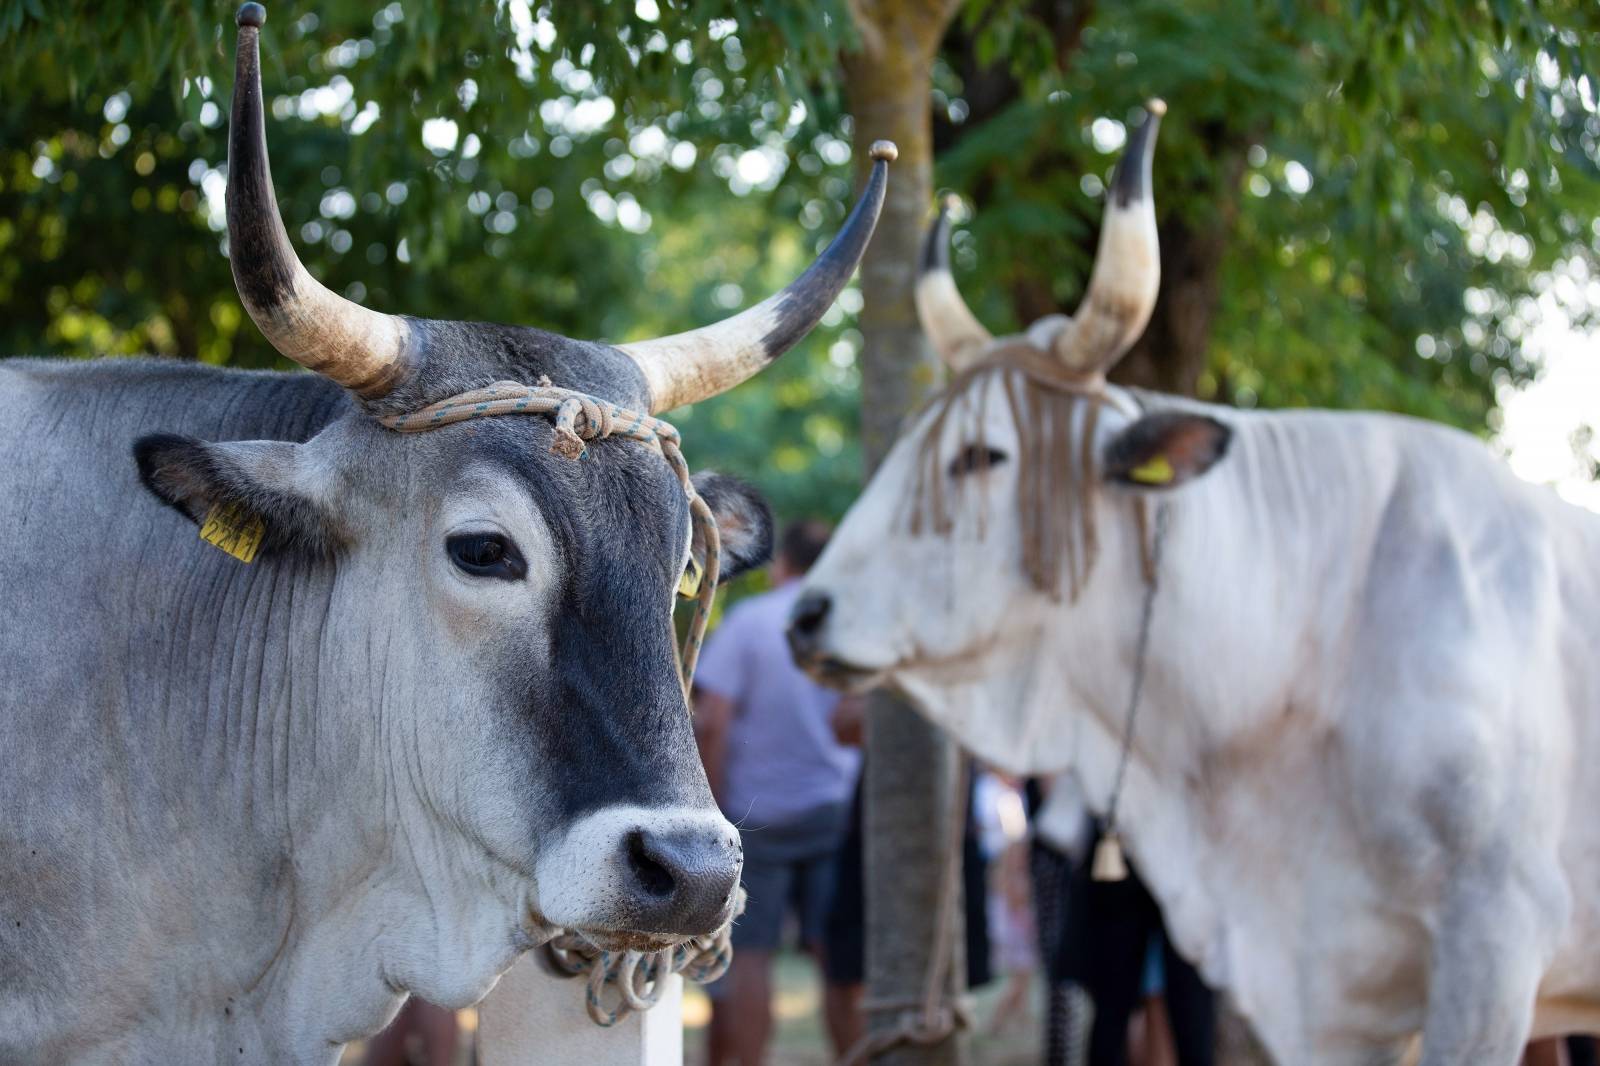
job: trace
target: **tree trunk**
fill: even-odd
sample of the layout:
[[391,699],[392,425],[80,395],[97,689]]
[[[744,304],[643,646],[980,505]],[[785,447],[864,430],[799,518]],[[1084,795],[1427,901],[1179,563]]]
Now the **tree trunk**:
[[[862,265],[862,432],[869,473],[882,459],[905,422],[937,381],[938,374],[915,317],[913,290],[920,237],[932,201],[931,74],[933,58],[955,6],[951,0],[859,0],[852,7],[862,39],[861,50],[844,56],[847,93],[852,107],[859,181],[867,169],[867,146],[876,139],[892,139],[899,149],[880,222]],[[867,718],[865,767],[866,999],[890,1009],[868,1010],[868,1033],[881,1034],[900,1026],[903,1015],[893,1007],[921,1000],[940,921],[952,921],[946,994],[953,996],[964,990],[961,907],[944,917],[938,913],[939,888],[954,818],[964,818],[966,805],[951,803],[959,757],[953,744],[904,702],[886,693],[877,693]],[[892,1066],[960,1066],[968,1061],[967,1040],[959,1033],[931,1045],[897,1044],[871,1061]]]

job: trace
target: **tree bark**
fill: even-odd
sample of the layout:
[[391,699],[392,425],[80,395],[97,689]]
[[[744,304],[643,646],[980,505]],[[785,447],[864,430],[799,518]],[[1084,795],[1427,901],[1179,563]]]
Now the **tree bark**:
[[[846,87],[853,115],[859,183],[867,169],[867,146],[876,139],[891,139],[899,148],[877,232],[862,261],[862,430],[868,473],[880,462],[904,424],[939,378],[915,316],[913,292],[921,233],[932,201],[931,75],[933,58],[955,8],[954,0],[859,0],[851,5],[862,40],[860,50],[844,56]],[[954,745],[903,701],[887,693],[875,693],[867,719],[865,749],[866,998],[869,1004],[913,1004],[921,999],[940,921],[951,921],[947,995],[960,995],[965,984],[961,906],[939,915],[939,889],[954,818],[965,818],[965,805],[951,803],[959,757]],[[968,1061],[968,1041],[959,1033],[930,1045],[897,1044],[871,1061],[889,1066],[961,1066]],[[868,1010],[868,1033],[881,1034],[901,1024],[898,1010]]]

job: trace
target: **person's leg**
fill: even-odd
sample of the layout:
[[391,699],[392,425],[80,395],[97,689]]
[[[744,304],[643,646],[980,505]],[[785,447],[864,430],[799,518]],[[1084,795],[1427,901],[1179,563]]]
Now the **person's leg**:
[[1177,1059],[1170,1023],[1163,998],[1158,995],[1145,997],[1142,1011],[1143,1017],[1143,1033],[1142,1066],[1173,1066]]
[[838,939],[831,927],[839,910],[834,904],[843,885],[841,876],[849,864],[841,863],[839,849],[835,848],[798,863],[796,867],[796,906],[802,945],[817,962],[825,1026],[836,1058],[841,1057],[854,1046],[865,1026],[859,1010],[862,985],[859,981],[841,982],[831,979],[827,951],[831,941]]
[[1131,878],[1122,882],[1092,884],[1084,894],[1087,986],[1094,1003],[1094,1018],[1090,1036],[1089,1066],[1126,1066],[1130,1018],[1141,997],[1147,945],[1154,924],[1149,913],[1152,908],[1142,884]]
[[746,907],[732,930],[733,961],[726,976],[711,989],[712,1015],[708,1046],[709,1066],[760,1066],[772,1030],[771,975],[772,958],[778,946],[790,891],[791,872],[787,864],[763,859],[747,847],[742,882],[746,892]]
[[771,973],[774,953],[770,950],[736,949],[729,973],[730,985],[726,999],[716,1007],[717,1013],[729,1013],[729,1023],[725,1033],[728,1066],[762,1066],[773,1027]]
[[1526,1046],[1522,1060],[1522,1066],[1565,1066],[1562,1045],[1560,1038],[1550,1038],[1531,1042]]
[[369,1066],[405,1066],[408,1060],[406,1045],[408,1037],[412,1030],[412,1012],[421,1001],[413,997],[407,1000],[388,1027],[368,1041],[363,1062]]
[[1069,1048],[1080,1036],[1073,1032],[1070,981],[1066,971],[1064,935],[1073,860],[1068,856],[1036,837],[1029,843],[1029,869],[1037,944],[1045,985],[1044,1027],[1041,1058],[1042,1066],[1067,1066]]
[[865,947],[862,815],[861,790],[858,784],[843,839],[836,855],[834,885],[828,905],[823,937],[822,960],[825,985],[824,1002],[825,1020],[836,1057],[841,1057],[858,1043],[865,1030],[865,1020],[861,1010],[864,981]]
[[1179,1066],[1213,1066],[1215,1053],[1217,1005],[1215,994],[1204,982],[1196,968],[1174,950],[1163,929],[1161,938],[1164,946],[1165,1001]]
[[413,999],[417,1009],[414,1018],[415,1029],[421,1035],[424,1052],[424,1062],[429,1066],[454,1066],[458,1032],[457,1021],[455,1012],[424,1001]]
[[861,1008],[863,989],[862,983],[842,984],[827,982],[824,986],[824,1019],[835,1060],[844,1057],[861,1039],[865,1031],[865,1020]]

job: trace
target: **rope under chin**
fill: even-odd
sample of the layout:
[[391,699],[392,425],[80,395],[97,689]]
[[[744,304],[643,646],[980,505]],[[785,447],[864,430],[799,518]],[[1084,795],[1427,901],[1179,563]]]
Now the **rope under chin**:
[[[680,679],[687,706],[693,677],[720,574],[720,537],[713,514],[693,486],[675,427],[662,420],[580,392],[556,387],[546,377],[536,386],[504,381],[440,401],[417,411],[379,418],[381,424],[394,431],[408,433],[424,432],[467,420],[507,415],[551,416],[556,429],[550,452],[573,461],[585,458],[588,442],[618,436],[656,447],[677,476],[690,505],[693,543],[703,558],[696,588],[679,590],[695,599],[696,607],[679,656]],[[739,887],[733,916],[717,931],[660,952],[608,952],[597,947],[576,930],[562,929],[545,947],[555,970],[571,977],[587,973],[586,1010],[597,1026],[611,1027],[631,1012],[647,1010],[658,1001],[666,978],[675,972],[696,983],[712,982],[725,972],[731,959],[731,925],[744,908],[744,891]]]
[[543,947],[547,958],[558,974],[571,977],[586,975],[585,1008],[593,1022],[604,1029],[615,1025],[633,1011],[648,1011],[660,1000],[666,978],[674,973],[697,984],[708,984],[724,976],[732,961],[731,926],[744,910],[746,897],[742,886],[736,890],[735,908],[729,921],[713,933],[697,937],[681,945],[655,952],[610,952],[599,948],[579,933],[565,929]]

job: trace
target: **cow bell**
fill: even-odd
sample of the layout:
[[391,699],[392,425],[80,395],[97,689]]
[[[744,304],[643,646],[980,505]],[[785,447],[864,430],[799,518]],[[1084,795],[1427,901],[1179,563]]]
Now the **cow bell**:
[[1112,883],[1127,880],[1128,871],[1119,835],[1114,829],[1104,834],[1096,846],[1092,860],[1091,871],[1092,880],[1096,882]]

